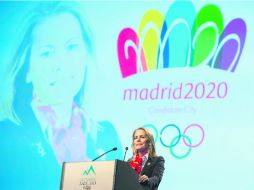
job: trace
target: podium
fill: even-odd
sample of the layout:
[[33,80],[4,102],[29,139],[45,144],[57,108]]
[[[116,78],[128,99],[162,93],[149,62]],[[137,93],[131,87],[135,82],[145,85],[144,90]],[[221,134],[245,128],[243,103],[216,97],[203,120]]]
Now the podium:
[[61,190],[143,190],[142,186],[138,183],[138,176],[136,172],[130,167],[128,162],[124,162],[119,160],[114,160],[112,161],[107,161],[85,162],[67,162],[63,163],[62,171],[61,184]]

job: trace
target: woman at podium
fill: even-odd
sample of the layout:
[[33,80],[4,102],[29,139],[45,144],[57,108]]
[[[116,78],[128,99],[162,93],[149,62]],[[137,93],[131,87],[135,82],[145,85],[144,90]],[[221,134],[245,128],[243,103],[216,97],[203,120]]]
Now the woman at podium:
[[130,165],[139,175],[139,181],[142,186],[146,190],[157,190],[162,178],[164,170],[164,165],[165,159],[161,156],[157,156],[156,151],[154,140],[154,138],[151,132],[150,132],[145,128],[141,127],[134,130],[132,138],[133,138],[132,143],[133,156],[130,160]]

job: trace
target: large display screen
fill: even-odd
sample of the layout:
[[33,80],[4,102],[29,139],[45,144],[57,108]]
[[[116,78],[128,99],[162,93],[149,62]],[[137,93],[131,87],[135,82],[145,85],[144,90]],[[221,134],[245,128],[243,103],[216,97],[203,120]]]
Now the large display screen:
[[[254,137],[254,113],[253,56],[254,28],[253,15],[254,3],[250,1],[79,1],[48,1],[44,2],[30,1],[0,1],[0,8],[0,140],[0,167],[1,189],[60,189],[62,162],[81,162],[90,161],[115,147],[118,149],[102,156],[98,160],[128,159],[132,157],[131,142],[134,129],[144,127],[150,130],[154,135],[157,154],[165,157],[165,171],[159,189],[164,190],[186,189],[205,190],[223,190],[227,189],[238,190],[252,190],[254,186]],[[125,158],[125,147],[130,147]]]

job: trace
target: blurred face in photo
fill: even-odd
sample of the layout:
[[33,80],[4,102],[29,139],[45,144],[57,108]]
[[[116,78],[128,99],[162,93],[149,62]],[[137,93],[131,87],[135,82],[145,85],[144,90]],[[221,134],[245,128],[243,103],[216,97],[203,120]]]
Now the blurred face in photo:
[[48,104],[58,104],[67,101],[72,101],[74,96],[78,93],[82,86],[84,81],[85,69],[87,58],[86,50],[79,22],[71,13],[62,13],[47,17],[38,24],[37,24],[33,30],[29,71],[27,77],[27,82],[31,82],[33,86],[34,94],[42,101]]
[[136,130],[134,134],[133,141],[134,147],[137,152],[142,152],[147,150],[147,144],[148,138],[144,130],[140,129],[138,130]]

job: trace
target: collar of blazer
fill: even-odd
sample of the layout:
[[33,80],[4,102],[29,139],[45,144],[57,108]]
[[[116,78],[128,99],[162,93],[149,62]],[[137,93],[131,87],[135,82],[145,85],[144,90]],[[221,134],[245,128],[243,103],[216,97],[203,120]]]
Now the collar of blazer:
[[156,157],[151,157],[149,156],[147,161],[146,162],[145,166],[143,167],[142,171],[145,171],[146,169],[150,169],[149,168],[156,159]]

